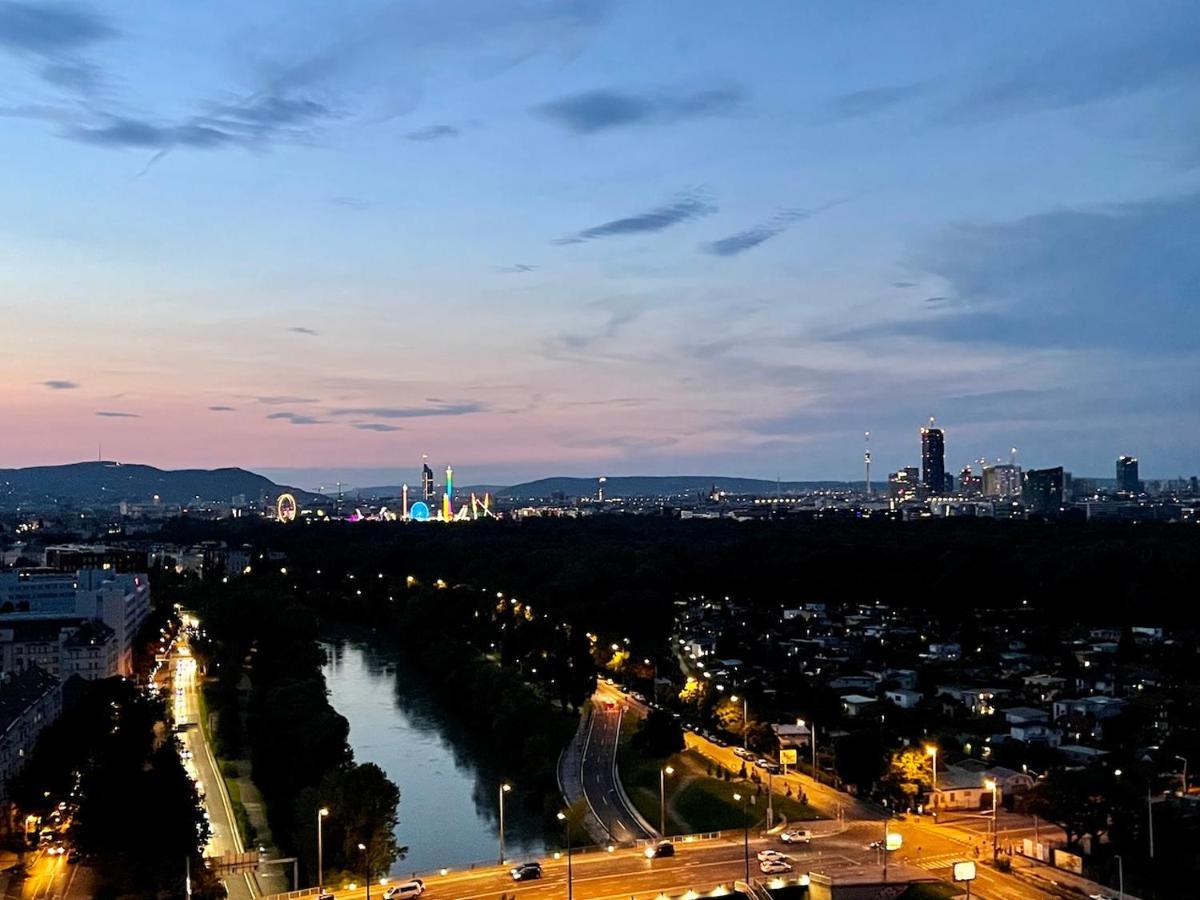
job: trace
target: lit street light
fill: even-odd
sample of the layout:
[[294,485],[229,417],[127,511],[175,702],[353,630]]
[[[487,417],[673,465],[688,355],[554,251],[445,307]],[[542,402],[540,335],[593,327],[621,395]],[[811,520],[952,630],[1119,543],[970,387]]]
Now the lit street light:
[[371,876],[369,858],[366,852],[367,849],[364,843],[359,842],[356,847],[363,853],[363,858],[365,874],[366,894],[366,900],[370,900],[370,886]]
[[984,783],[984,787],[992,792],[992,839],[993,861],[997,859],[998,852],[997,848],[998,842],[998,835],[997,831],[998,825],[998,783],[993,779],[986,779]]
[[665,823],[665,776],[674,774],[674,769],[670,765],[660,769],[660,833],[663,838],[666,838]]
[[1188,766],[1188,760],[1184,757],[1180,755],[1176,755],[1175,758],[1183,763],[1182,776],[1183,795],[1186,797],[1188,793],[1188,776],[1187,772]]
[[743,809],[744,843],[745,877],[745,882],[750,883],[748,832],[749,823],[747,806],[748,796],[738,793],[734,793],[732,798],[736,801],[741,801]]
[[330,810],[326,807],[322,807],[318,810],[317,823],[317,840],[318,862],[318,894],[324,894],[323,875],[323,820],[328,817]]
[[936,745],[930,744],[925,747],[926,752],[932,759],[931,767],[932,771],[932,789],[933,793],[937,794],[937,761],[938,749]]
[[[743,724],[742,728],[743,734],[743,749],[748,749],[748,697],[742,697],[743,709]],[[737,695],[731,695],[730,699],[732,703],[737,703],[739,699]]]
[[566,814],[560,811],[557,815],[558,820],[564,823],[567,839],[568,886],[568,900],[573,900],[572,854],[571,833],[571,826]]
[[502,782],[499,789],[499,864],[503,866],[505,857],[504,810],[504,797],[506,793],[512,790],[511,785]]
[[801,727],[809,726],[810,734],[810,744],[812,752],[812,776],[815,782],[821,783],[818,772],[817,759],[816,730],[815,722],[806,723],[804,719],[798,719],[797,724]]

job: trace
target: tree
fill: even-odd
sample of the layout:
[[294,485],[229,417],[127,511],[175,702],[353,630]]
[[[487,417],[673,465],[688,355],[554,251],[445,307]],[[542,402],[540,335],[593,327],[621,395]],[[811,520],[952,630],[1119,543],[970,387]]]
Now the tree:
[[1115,780],[1110,772],[1094,766],[1084,769],[1059,771],[1040,781],[1022,796],[1019,807],[1025,814],[1036,815],[1061,827],[1066,834],[1068,844],[1075,845],[1086,835],[1097,839],[1109,829],[1114,806],[1112,799],[1115,793]]
[[909,746],[892,752],[884,779],[884,784],[891,795],[906,806],[911,807],[915,805],[918,796],[931,788],[931,759],[923,748]]
[[843,781],[855,786],[859,794],[868,794],[885,770],[886,755],[882,740],[877,730],[869,729],[850,733],[840,738],[836,744],[835,768],[839,777]]
[[682,728],[677,720],[665,709],[652,709],[641,722],[632,739],[632,743],[645,757],[662,759],[684,750],[686,745]]

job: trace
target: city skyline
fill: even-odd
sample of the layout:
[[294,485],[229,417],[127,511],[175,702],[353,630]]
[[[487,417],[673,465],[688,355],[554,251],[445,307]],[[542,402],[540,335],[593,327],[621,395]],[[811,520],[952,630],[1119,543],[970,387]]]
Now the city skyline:
[[864,431],[870,430],[874,481],[921,459],[916,429],[932,415],[946,430],[946,472],[1020,448],[1021,464],[1110,478],[1118,455],[1139,457],[1143,479],[1189,475],[1200,469],[1199,363],[1189,345],[1200,324],[1190,292],[1200,273],[1196,134],[1176,113],[1195,100],[1199,61],[1189,41],[1200,15],[1192,4],[1013,4],[993,9],[756,5],[732,23],[717,5],[586,2],[374,3],[349,11],[287,4],[208,4],[203,10],[93,3],[64,6],[0,2],[0,117],[9,165],[0,177],[11,214],[4,228],[0,416],[0,468],[111,458],[174,468],[236,465],[266,473],[407,472],[422,453],[453,464],[473,482],[515,482],[544,475],[708,473],[794,480],[861,480]]

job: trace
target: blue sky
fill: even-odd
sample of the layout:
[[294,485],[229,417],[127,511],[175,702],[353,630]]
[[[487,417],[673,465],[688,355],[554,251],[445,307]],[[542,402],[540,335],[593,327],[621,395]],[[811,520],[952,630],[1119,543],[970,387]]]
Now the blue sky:
[[964,4],[604,2],[61,4],[0,1],[0,185],[7,215],[0,221],[0,415],[23,424],[0,435],[0,467],[106,456],[170,466],[239,465],[354,483],[409,469],[422,453],[454,463],[464,481],[505,481],[545,474],[708,472],[790,478],[857,477],[865,430],[880,473],[918,460],[917,427],[933,414],[946,429],[949,467],[1019,451],[1022,462],[1108,476],[1117,454],[1135,453],[1151,477],[1198,471],[1200,158],[1200,7],[1187,3]]

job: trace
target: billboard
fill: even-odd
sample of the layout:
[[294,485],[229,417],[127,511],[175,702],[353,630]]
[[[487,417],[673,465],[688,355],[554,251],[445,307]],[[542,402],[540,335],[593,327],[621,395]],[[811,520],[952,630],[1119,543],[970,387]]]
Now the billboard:
[[962,861],[953,863],[953,880],[956,882],[967,882],[975,880],[976,876],[976,863],[973,861]]
[[788,749],[781,749],[779,755],[779,760],[782,765],[796,765],[797,761],[798,751],[794,748]]

